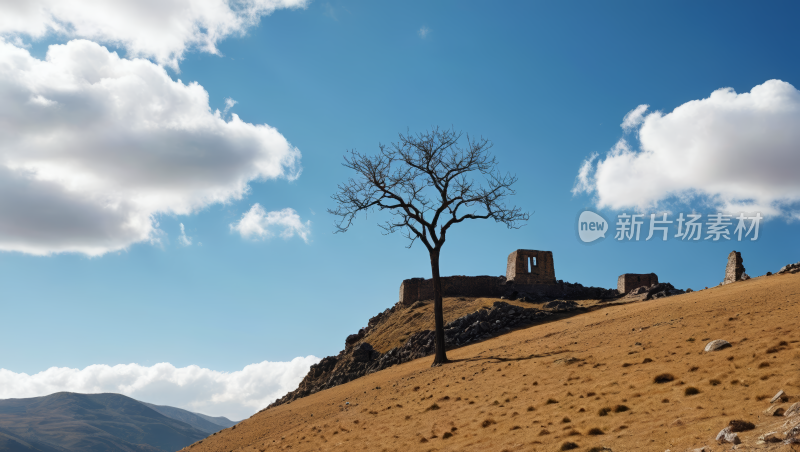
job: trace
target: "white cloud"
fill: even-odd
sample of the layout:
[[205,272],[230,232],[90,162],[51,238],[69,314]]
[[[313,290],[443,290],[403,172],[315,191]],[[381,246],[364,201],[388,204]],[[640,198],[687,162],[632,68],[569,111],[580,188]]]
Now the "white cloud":
[[0,35],[18,37],[24,35],[36,39],[53,33],[70,38],[85,38],[98,42],[123,46],[131,57],[146,57],[176,69],[185,52],[192,48],[218,55],[216,44],[230,35],[241,35],[249,28],[258,24],[261,17],[283,8],[305,8],[309,0],[74,0],[31,0],[19,1],[11,0],[0,3]]
[[259,203],[255,203],[248,212],[244,214],[238,223],[230,225],[231,231],[239,233],[243,238],[262,239],[268,238],[274,236],[276,229],[280,230],[279,234],[282,238],[287,239],[293,237],[295,234],[299,236],[308,244],[310,236],[310,220],[303,223],[296,211],[290,208],[286,208],[278,211],[267,212]]
[[709,98],[687,102],[667,114],[654,112],[639,120],[635,118],[645,113],[642,105],[628,114],[622,125],[642,122],[638,134],[640,149],[633,149],[623,137],[604,158],[586,160],[579,171],[573,193],[587,192],[595,194],[597,207],[619,210],[629,208],[643,210],[671,202],[687,203],[693,201],[731,213],[746,212],[760,212],[766,216],[784,215],[797,217],[797,205],[800,201],[800,178],[796,177],[800,164],[800,92],[787,82],[770,80],[746,93],[738,94],[728,87],[714,91]]
[[627,132],[634,128],[638,126],[643,122],[644,118],[644,114],[649,107],[649,105],[643,104],[638,106],[633,110],[632,110],[625,115],[621,124],[621,126],[625,132]]
[[160,214],[186,215],[215,203],[223,203],[242,198],[248,191],[250,181],[279,178],[295,179],[299,174],[300,152],[271,126],[245,123],[234,113],[228,122],[209,107],[208,94],[199,84],[172,81],[164,69],[145,59],[125,60],[97,44],[82,39],[49,47],[45,61],[32,57],[27,50],[0,41],[0,230],[0,250],[42,255],[64,252],[78,252],[93,256],[127,248],[131,244],[158,240],[156,217]]
[[237,421],[250,416],[287,392],[295,389],[312,365],[320,361],[316,356],[296,357],[291,362],[272,362],[266,361],[246,366],[240,371],[222,372],[204,368],[194,365],[178,368],[168,363],[161,363],[148,367],[136,364],[118,365],[92,365],[82,369],[53,367],[33,375],[0,369],[0,399],[38,397],[61,391],[83,393],[119,393],[145,402],[176,407],[213,416],[224,416]]
[[425,39],[430,32],[430,30],[428,27],[424,26],[418,30],[418,34],[421,38]]
[[180,223],[180,230],[181,232],[178,240],[181,245],[186,246],[190,246],[192,243],[191,237],[187,237],[186,233],[185,232],[185,228],[183,223]]
[[231,98],[226,98],[225,101],[225,107],[223,111],[222,116],[225,117],[230,109],[235,105],[239,103]]

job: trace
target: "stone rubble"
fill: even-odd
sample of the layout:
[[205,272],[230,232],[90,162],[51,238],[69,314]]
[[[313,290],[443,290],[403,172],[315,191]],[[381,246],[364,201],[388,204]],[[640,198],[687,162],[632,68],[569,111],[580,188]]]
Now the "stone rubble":
[[779,270],[777,274],[781,274],[788,273],[794,274],[800,272],[800,262],[792,264],[790,264],[783,267]]
[[[363,342],[358,345],[354,345],[388,314],[400,307],[396,306],[370,319],[368,326],[360,330],[358,334],[348,336],[346,340],[346,348],[336,356],[330,356],[313,365],[296,390],[288,393],[268,406],[268,408],[284,404],[329,388],[337,386],[395,365],[432,355],[435,349],[435,331],[426,330],[412,334],[402,346],[394,348],[382,354],[375,350],[369,343]],[[445,325],[446,345],[453,347],[487,339],[499,334],[507,332],[513,327],[538,322],[554,314],[535,308],[522,308],[503,302],[495,302],[491,308],[485,308],[461,317]]]
[[669,283],[659,283],[648,287],[646,286],[639,287],[629,292],[627,296],[632,297],[636,296],[640,297],[644,294],[644,301],[687,293],[683,290],[679,289],[675,289],[673,285]]

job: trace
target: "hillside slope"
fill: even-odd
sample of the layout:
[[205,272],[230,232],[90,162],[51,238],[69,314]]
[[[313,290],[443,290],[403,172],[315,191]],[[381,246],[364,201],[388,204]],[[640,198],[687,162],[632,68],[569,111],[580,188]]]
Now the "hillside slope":
[[[733,419],[752,422],[756,429],[738,433],[743,443],[738,450],[791,450],[789,445],[757,444],[758,436],[774,430],[782,433],[800,421],[800,415],[788,417],[767,415],[770,398],[782,389],[789,395],[778,405],[785,410],[800,399],[800,275],[780,275],[760,278],[673,297],[612,306],[555,321],[535,325],[447,352],[454,363],[431,369],[431,356],[405,363],[261,412],[235,426],[184,449],[188,451],[351,450],[383,451],[436,450],[481,451],[562,451],[565,443],[574,443],[579,451],[686,451],[705,446],[707,451],[731,450],[731,445],[717,445],[715,435]],[[705,344],[714,339],[727,339],[733,346],[716,352],[704,353]]]
[[207,436],[207,434],[184,423],[165,416],[135,400],[119,394],[79,394],[62,392],[43,397],[0,400],[0,451],[49,452],[101,452],[114,451],[137,452],[172,452]]
[[156,405],[144,402],[140,402],[144,405],[169,418],[183,422],[191,426],[208,434],[211,434],[223,429],[236,425],[236,422],[230,420],[224,417],[214,417],[192,412],[175,407]]

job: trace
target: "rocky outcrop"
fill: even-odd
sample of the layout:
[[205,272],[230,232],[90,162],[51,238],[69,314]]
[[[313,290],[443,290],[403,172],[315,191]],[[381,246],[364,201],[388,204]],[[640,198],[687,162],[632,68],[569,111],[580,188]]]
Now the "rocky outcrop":
[[[394,307],[370,319],[370,324],[356,335],[348,336],[345,349],[336,356],[330,356],[313,365],[296,390],[289,393],[272,403],[267,408],[284,404],[329,388],[334,387],[383,369],[434,354],[434,332],[429,330],[421,331],[411,335],[403,345],[382,354],[377,351],[367,342],[356,343],[352,338],[359,335],[363,338],[370,329],[398,307]],[[445,325],[446,344],[450,347],[459,346],[486,339],[505,332],[516,326],[538,322],[553,314],[539,309],[518,307],[504,302],[495,302],[491,308],[485,308],[461,317]]]
[[683,290],[679,289],[675,289],[673,285],[669,283],[658,283],[648,287],[645,286],[634,289],[628,293],[627,297],[638,297],[647,300],[655,299],[687,293]]
[[586,287],[578,283],[571,283],[559,280],[554,284],[524,285],[511,283],[502,286],[502,298],[506,299],[533,302],[557,300],[576,300],[607,299],[619,297],[619,292],[615,289],[608,289],[596,287]]
[[786,265],[779,270],[778,274],[790,273],[794,274],[800,272],[800,262],[798,262],[798,263]]

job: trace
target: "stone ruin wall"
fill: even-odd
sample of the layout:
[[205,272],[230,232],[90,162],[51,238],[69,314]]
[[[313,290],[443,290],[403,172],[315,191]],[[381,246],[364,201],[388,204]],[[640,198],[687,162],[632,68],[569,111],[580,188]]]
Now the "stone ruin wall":
[[[480,276],[458,276],[441,277],[443,297],[461,296],[468,297],[499,297],[502,293],[502,284],[506,282],[506,277]],[[434,298],[433,279],[413,278],[402,282],[400,288],[400,303],[405,306],[410,305],[419,300],[430,300]]]
[[538,284],[556,284],[553,255],[551,251],[525,250],[517,250],[508,255],[506,277],[508,281],[517,284],[533,285]]
[[726,268],[725,278],[721,284],[728,284],[742,280],[745,273],[745,268],[743,265],[743,259],[740,252],[732,251],[728,256],[728,262]]
[[[441,278],[443,297],[461,296],[468,297],[501,297],[508,289],[508,285],[512,284],[524,287],[529,291],[539,293],[543,295],[560,294],[559,290],[546,290],[549,288],[540,286],[556,284],[552,251],[517,250],[508,255],[506,277],[480,276],[450,276]],[[429,300],[434,298],[433,279],[413,278],[402,282],[400,288],[400,303],[405,306],[421,300]]]
[[617,291],[621,294],[626,294],[639,287],[649,287],[659,282],[656,273],[651,273],[649,274],[624,274],[618,277]]

